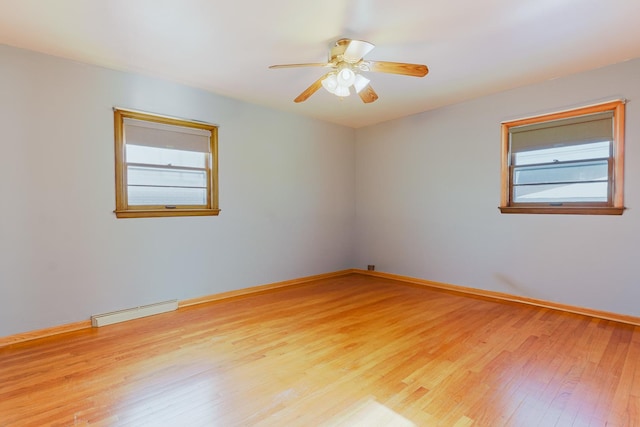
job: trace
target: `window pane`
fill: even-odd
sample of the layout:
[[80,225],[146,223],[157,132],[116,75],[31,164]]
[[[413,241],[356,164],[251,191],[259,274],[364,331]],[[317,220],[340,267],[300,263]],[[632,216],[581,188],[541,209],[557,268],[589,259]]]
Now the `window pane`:
[[514,172],[514,185],[542,183],[566,183],[586,181],[602,181],[606,182],[608,179],[608,160],[600,160],[598,161],[575,163],[564,163],[534,166],[515,167]]
[[116,217],[121,218],[162,217],[177,216],[202,216],[219,215],[218,192],[217,126],[211,124],[161,116],[134,111],[114,109],[116,177]]
[[625,100],[616,100],[557,112],[501,122],[501,175],[500,212],[505,213],[531,213],[619,215],[623,213],[624,161],[624,132]]
[[159,165],[168,165],[189,167],[206,168],[207,153],[169,149],[163,148],[144,146],[126,144],[126,159],[127,163],[135,163]]
[[555,161],[563,162],[566,161],[585,160],[599,158],[608,158],[610,154],[611,141],[602,141],[599,142],[550,148],[519,152],[514,154],[514,165],[525,165],[545,163],[551,163]]
[[127,166],[127,172],[128,184],[138,186],[160,186],[183,187],[197,187],[206,188],[206,172],[203,170],[186,170],[133,166]]
[[608,187],[607,182],[596,182],[594,183],[553,184],[546,185],[520,186],[514,187],[513,191],[514,193],[513,198],[516,203],[540,203],[583,202],[607,202],[608,198]]
[[159,205],[163,206],[180,205],[206,205],[207,201],[206,196],[206,188],[190,188],[142,187],[128,186],[128,201],[129,205]]

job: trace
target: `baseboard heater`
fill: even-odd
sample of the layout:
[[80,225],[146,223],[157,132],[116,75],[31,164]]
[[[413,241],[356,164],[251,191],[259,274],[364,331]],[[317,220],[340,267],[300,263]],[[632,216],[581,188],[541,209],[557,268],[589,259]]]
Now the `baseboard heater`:
[[95,315],[91,316],[91,321],[92,327],[99,327],[131,320],[176,310],[178,307],[178,300],[171,300],[133,308],[107,313]]

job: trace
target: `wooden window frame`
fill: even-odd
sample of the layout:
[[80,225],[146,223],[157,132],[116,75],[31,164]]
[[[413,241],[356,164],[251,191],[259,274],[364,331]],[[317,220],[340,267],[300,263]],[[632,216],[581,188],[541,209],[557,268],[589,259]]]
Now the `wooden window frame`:
[[[624,184],[624,143],[625,103],[624,99],[569,110],[504,122],[501,125],[501,199],[499,208],[502,213],[554,214],[620,215],[624,212],[623,192]],[[510,129],[513,127],[546,122],[608,111],[613,112],[613,136],[611,160],[613,164],[609,169],[608,187],[610,194],[609,201],[605,203],[599,202],[567,202],[559,206],[548,203],[514,203],[512,199],[513,191],[512,178],[513,168],[511,164]]]
[[[115,152],[115,170],[116,208],[114,212],[117,218],[172,217],[185,216],[217,216],[220,211],[218,203],[218,127],[212,124],[131,110],[114,108]],[[136,119],[144,121],[203,130],[211,132],[209,140],[210,148],[206,161],[207,185],[207,205],[188,205],[166,206],[153,205],[143,206],[129,206],[127,198],[128,193],[127,186],[126,139],[124,129],[124,118]]]

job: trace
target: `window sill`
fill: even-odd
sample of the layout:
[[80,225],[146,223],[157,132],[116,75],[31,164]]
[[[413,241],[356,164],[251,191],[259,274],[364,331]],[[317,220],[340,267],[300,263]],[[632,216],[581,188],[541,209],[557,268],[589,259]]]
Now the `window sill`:
[[520,206],[516,207],[510,206],[502,206],[498,209],[504,214],[558,214],[581,215],[622,215],[624,211],[624,207],[582,207],[575,206],[571,207],[565,206],[542,206],[538,207],[532,206]]
[[168,217],[191,216],[216,216],[220,214],[220,209],[175,209],[171,210],[163,209],[154,210],[150,209],[148,210],[115,210],[114,212],[117,218],[134,218],[157,217]]

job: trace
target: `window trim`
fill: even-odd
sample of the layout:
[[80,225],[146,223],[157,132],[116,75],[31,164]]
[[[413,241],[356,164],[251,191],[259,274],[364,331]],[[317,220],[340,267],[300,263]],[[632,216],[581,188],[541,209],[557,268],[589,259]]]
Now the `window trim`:
[[[558,214],[617,215],[621,215],[625,209],[623,200],[624,178],[624,142],[625,100],[616,100],[599,104],[591,105],[579,108],[514,120],[501,122],[501,197],[499,210],[503,213]],[[590,114],[598,113],[608,111],[613,111],[613,128],[612,157],[613,165],[608,182],[610,191],[612,191],[610,202],[602,203],[598,202],[588,203],[565,202],[562,206],[540,203],[513,203],[512,198],[513,187],[511,180],[511,169],[510,130],[513,127],[545,122]]]
[[[208,123],[119,108],[114,108],[115,156],[115,178],[116,208],[114,212],[117,218],[173,217],[182,216],[215,216],[219,214],[218,185],[218,126]],[[141,207],[136,205],[134,209],[128,205],[127,196],[126,156],[125,155],[126,143],[124,135],[124,118],[128,118],[157,123],[206,130],[212,132],[209,140],[210,150],[206,167],[207,173],[207,203],[204,208],[199,205],[190,206],[182,205],[176,207],[156,206]]]

